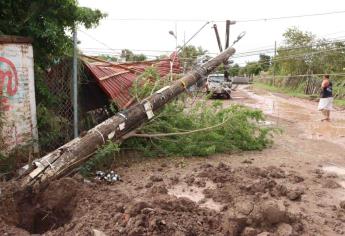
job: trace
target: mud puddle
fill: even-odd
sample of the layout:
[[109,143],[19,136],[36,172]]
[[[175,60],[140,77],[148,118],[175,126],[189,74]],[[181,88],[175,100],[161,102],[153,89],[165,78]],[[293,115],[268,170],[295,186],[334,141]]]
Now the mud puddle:
[[245,87],[241,87],[239,93],[242,92],[252,100],[256,101],[255,103],[243,101],[243,104],[249,107],[262,110],[264,114],[273,116],[279,118],[283,118],[297,124],[297,126],[301,127],[303,131],[298,137],[316,140],[325,140],[345,147],[345,122],[344,115],[336,109],[331,113],[331,122],[322,122],[320,121],[322,117],[321,113],[317,111],[317,103],[308,101],[306,100],[289,97],[286,98],[266,92],[259,95]]
[[189,186],[185,183],[181,183],[172,187],[172,188],[168,189],[168,194],[180,198],[182,197],[187,198],[196,203],[201,207],[204,207],[212,210],[219,211],[220,211],[223,206],[224,205],[216,202],[212,199],[207,199],[205,198],[205,194],[203,193],[205,189],[216,189],[216,185],[210,181],[206,181],[206,187]]
[[345,167],[340,167],[336,165],[326,165],[328,166],[324,166],[323,169],[325,172],[337,174],[339,176],[341,176],[345,178]]
[[325,166],[321,169],[326,173],[329,174],[334,175],[335,180],[339,185],[339,193],[337,194],[339,199],[341,200],[345,199],[345,167],[339,166],[334,164],[330,164],[330,165]]

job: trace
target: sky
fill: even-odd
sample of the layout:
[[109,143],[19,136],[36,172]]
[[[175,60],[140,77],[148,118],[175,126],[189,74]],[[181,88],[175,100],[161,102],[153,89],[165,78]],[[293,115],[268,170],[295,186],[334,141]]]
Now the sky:
[[[283,44],[283,33],[290,27],[294,26],[304,31],[308,31],[321,38],[340,40],[345,39],[345,0],[330,0],[326,1],[314,0],[259,0],[240,0],[236,1],[230,0],[176,0],[172,1],[158,0],[124,0],[120,1],[112,0],[79,0],[79,5],[100,10],[108,15],[96,28],[90,29],[79,27],[78,32],[79,48],[86,54],[96,55],[101,54],[118,55],[124,47],[138,53],[144,53],[151,58],[175,50],[176,44],[183,45],[184,41],[188,41],[202,26],[209,22],[191,41],[188,45],[200,46],[208,51],[212,57],[219,51],[214,31],[212,28],[213,24],[217,24],[223,48],[225,43],[225,20],[237,21],[230,29],[230,42],[234,41],[241,32],[247,33],[235,46],[236,52],[233,61],[242,65],[249,61],[257,60],[259,52],[255,55],[239,57],[241,53],[268,49],[265,54],[273,55],[274,43],[277,42],[278,47]],[[275,20],[269,20],[271,18],[334,12],[344,11],[343,13]],[[168,31],[173,31],[177,39],[170,35]],[[247,21],[254,19],[269,19],[267,20]]]

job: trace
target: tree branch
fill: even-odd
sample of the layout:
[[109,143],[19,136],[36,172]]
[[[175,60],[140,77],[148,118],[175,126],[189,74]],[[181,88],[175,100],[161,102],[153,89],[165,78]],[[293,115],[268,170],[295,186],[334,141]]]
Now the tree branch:
[[165,133],[147,134],[141,134],[133,133],[127,136],[126,137],[126,138],[135,137],[149,138],[162,137],[171,136],[182,135],[186,135],[199,132],[210,130],[224,125],[230,118],[227,118],[222,122],[216,125],[199,129],[183,132]]

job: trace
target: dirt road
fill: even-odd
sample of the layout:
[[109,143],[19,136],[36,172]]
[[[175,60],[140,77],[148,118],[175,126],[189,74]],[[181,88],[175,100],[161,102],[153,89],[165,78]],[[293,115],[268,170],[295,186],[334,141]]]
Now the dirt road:
[[233,100],[223,100],[224,106],[228,106],[233,103],[238,103],[263,110],[269,116],[266,124],[281,128],[284,132],[275,135],[273,146],[263,151],[247,152],[235,154],[221,154],[208,157],[156,159],[133,158],[113,168],[121,175],[123,181],[109,185],[87,181],[78,176],[63,179],[55,182],[42,194],[33,198],[30,194],[15,196],[7,202],[1,202],[0,211],[4,220],[0,220],[0,235],[29,235],[29,232],[50,235],[95,235],[93,229],[102,231],[107,235],[240,235],[244,236],[259,235],[345,235],[345,207],[341,203],[345,198],[345,112],[339,109],[332,113],[332,122],[322,123],[320,114],[316,110],[316,103],[253,89],[242,87],[233,93]]

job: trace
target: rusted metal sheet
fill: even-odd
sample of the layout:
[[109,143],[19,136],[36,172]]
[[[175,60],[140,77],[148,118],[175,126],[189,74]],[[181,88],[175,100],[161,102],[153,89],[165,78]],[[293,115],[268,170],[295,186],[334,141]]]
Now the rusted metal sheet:
[[170,73],[171,62],[173,62],[172,69],[173,73],[181,73],[181,69],[179,59],[175,54],[171,54],[170,58],[160,60],[128,63],[110,64],[106,62],[95,62],[83,61],[90,71],[93,77],[98,83],[102,90],[106,93],[108,97],[114,101],[120,109],[126,108],[133,102],[133,98],[130,94],[130,90],[134,81],[140,73],[144,72],[146,68],[151,67],[155,67],[160,77],[163,77]]
[[[2,115],[3,122],[3,126],[0,134],[5,145],[5,150],[0,150],[7,152],[11,150],[18,145],[24,145],[30,143],[35,143],[34,140],[37,140],[38,136],[37,129],[36,108],[34,82],[33,55],[33,50],[29,40],[25,38],[12,37],[5,36],[7,37],[0,37],[0,111]],[[37,145],[34,145],[37,152],[38,150]]]

